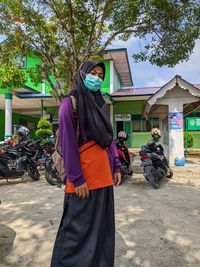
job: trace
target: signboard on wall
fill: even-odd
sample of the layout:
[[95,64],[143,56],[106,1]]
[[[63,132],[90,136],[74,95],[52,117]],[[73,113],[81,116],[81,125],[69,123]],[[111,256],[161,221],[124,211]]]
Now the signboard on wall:
[[115,114],[115,121],[131,121],[131,114]]
[[197,130],[200,130],[200,116],[199,118],[197,117],[190,117],[188,118],[187,119],[187,129],[190,130],[195,130],[193,131]]
[[181,112],[170,112],[169,115],[169,130],[172,131],[183,131],[184,123],[183,117],[183,113]]

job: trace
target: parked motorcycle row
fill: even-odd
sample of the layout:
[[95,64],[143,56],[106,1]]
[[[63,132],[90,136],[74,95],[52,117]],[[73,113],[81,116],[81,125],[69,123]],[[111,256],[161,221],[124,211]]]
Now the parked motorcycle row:
[[7,181],[18,178],[23,177],[26,172],[31,179],[35,181],[40,180],[40,175],[39,170],[43,167],[45,168],[45,172],[47,172],[48,163],[51,158],[51,156],[54,151],[54,142],[44,141],[42,138],[35,141],[31,141],[28,137],[29,133],[28,129],[24,127],[21,127],[18,132],[19,139],[15,144],[11,138],[6,142],[5,142],[3,146],[0,150],[0,179],[6,179]]
[[[44,141],[42,138],[35,141],[30,141],[28,137],[29,131],[26,127],[21,127],[18,132],[19,138],[18,142],[14,143],[10,140],[4,144],[4,145],[0,150],[0,180],[3,179],[9,180],[21,177],[26,173],[35,181],[39,180],[40,176],[40,169],[45,169],[45,177],[47,182],[51,185],[61,185],[62,182],[57,171],[52,159],[55,144],[51,141]],[[163,147],[159,143],[157,146],[160,136],[159,129],[155,128],[152,131],[152,139],[147,144],[142,146],[139,153],[143,170],[144,177],[154,189],[158,189],[160,186],[160,181],[165,178],[172,178],[173,172],[169,165],[168,161],[165,156]],[[133,172],[131,164],[131,158],[129,150],[125,143],[128,138],[127,132],[120,131],[116,140],[115,140],[120,162],[122,167],[121,171],[122,177],[122,183],[126,177],[132,176]]]
[[35,181],[39,180],[40,176],[39,169],[44,166],[46,161],[49,156],[49,151],[47,151],[49,148],[49,144],[45,143],[41,145],[41,139],[33,141],[20,142],[16,144],[5,143],[3,147],[0,150],[0,179],[4,179],[9,180],[18,178],[22,177],[26,173]]
[[[154,189],[158,189],[160,186],[160,182],[165,178],[173,178],[173,172],[169,165],[169,163],[164,153],[163,145],[157,144],[161,136],[159,128],[153,128],[151,132],[152,136],[152,140],[148,141],[146,145],[142,145],[141,149],[139,153],[144,177]],[[126,176],[132,176],[133,172],[131,164],[130,152],[129,152],[128,148],[124,142],[128,139],[128,135],[124,131],[120,131],[116,140],[116,144],[118,151],[119,157],[122,167],[121,173],[122,175],[122,183]]]

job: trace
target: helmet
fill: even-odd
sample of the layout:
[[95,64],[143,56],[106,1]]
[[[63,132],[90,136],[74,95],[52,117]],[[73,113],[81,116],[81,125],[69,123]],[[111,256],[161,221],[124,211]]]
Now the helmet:
[[124,131],[120,131],[118,134],[118,138],[120,138],[126,140],[128,139],[128,134]]
[[17,133],[20,138],[24,138],[28,137],[29,133],[29,129],[23,126],[18,129]]
[[151,133],[152,137],[158,139],[161,137],[161,133],[160,129],[156,128],[152,128]]

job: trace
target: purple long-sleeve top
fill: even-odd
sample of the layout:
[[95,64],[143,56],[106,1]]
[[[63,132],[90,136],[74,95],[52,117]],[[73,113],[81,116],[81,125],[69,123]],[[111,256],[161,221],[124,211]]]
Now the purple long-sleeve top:
[[[59,111],[59,127],[60,131],[61,151],[64,161],[65,171],[67,175],[67,179],[74,184],[75,188],[85,182],[80,162],[79,147],[87,143],[88,141],[83,128],[81,121],[79,121],[80,129],[79,135],[80,137],[79,139],[80,141],[78,145],[77,136],[76,123],[73,111],[71,99],[67,96],[62,102]],[[119,160],[118,153],[114,140],[111,145],[107,149],[109,159],[112,173],[120,172],[121,168],[121,164]]]

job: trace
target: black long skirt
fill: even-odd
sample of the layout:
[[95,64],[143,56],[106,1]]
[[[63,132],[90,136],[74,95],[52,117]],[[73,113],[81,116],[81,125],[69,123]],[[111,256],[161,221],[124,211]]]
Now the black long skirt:
[[86,199],[81,199],[72,193],[65,195],[64,209],[60,225],[55,242],[54,247],[51,264],[51,267],[113,267],[114,265],[115,230],[114,211],[114,207],[113,186],[90,191],[90,197]]

